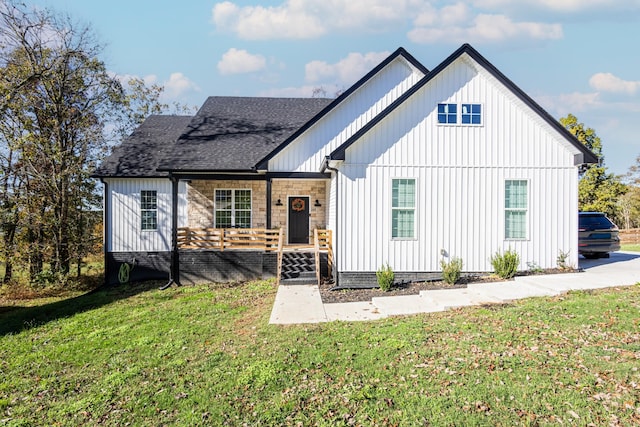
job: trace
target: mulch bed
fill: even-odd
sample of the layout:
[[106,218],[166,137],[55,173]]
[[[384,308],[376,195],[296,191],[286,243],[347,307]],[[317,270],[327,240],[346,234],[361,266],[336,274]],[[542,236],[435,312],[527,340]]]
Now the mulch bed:
[[[385,292],[377,287],[373,288],[367,288],[331,290],[334,285],[333,283],[323,283],[320,287],[320,293],[323,303],[340,303],[370,301],[375,297],[380,297],[404,295],[416,295],[425,290],[451,289],[460,288],[466,288],[468,283],[496,282],[505,280],[493,274],[487,274],[485,275],[471,275],[463,277],[454,285],[450,285],[443,281],[436,281],[414,282],[397,284],[389,291]],[[565,269],[549,269],[541,271],[531,271],[519,272],[517,276],[548,274],[573,273],[579,270]]]

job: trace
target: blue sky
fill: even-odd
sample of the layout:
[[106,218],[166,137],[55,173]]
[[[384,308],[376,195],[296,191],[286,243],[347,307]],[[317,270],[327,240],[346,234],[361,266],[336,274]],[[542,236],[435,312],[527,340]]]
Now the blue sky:
[[464,2],[453,0],[426,1],[414,0],[277,0],[273,1],[159,0],[33,0],[28,3],[66,13],[80,23],[90,24],[105,47],[103,58],[111,71],[121,76],[137,76],[165,86],[165,100],[199,106],[209,95],[264,96],[310,96],[314,88],[322,87],[329,96],[349,86],[399,46],[404,47],[430,70],[465,42],[469,43],[557,119],[571,112],[603,139],[606,164],[611,172],[624,174],[640,153],[640,0],[472,0]]

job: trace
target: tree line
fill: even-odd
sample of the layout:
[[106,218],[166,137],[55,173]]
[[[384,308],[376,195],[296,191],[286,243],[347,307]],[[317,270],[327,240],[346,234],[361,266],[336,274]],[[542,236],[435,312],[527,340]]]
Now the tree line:
[[560,119],[561,124],[598,157],[600,163],[588,166],[581,173],[578,190],[578,203],[580,211],[593,211],[606,213],[609,218],[620,227],[627,229],[640,227],[640,154],[625,175],[619,176],[609,172],[606,166],[602,142],[596,133],[594,129],[586,127],[583,123],[579,122],[576,116],[569,114],[568,116]]
[[163,88],[157,85],[147,87],[141,79],[132,79],[123,84],[116,76],[109,72],[100,57],[102,49],[90,27],[75,23],[71,18],[49,10],[29,9],[24,5],[8,0],[0,0],[0,263],[4,264],[2,284],[14,281],[16,269],[27,270],[29,282],[64,279],[69,276],[72,263],[78,266],[95,244],[96,223],[101,220],[99,212],[101,200],[96,190],[97,182],[89,177],[98,160],[103,157],[114,142],[126,135],[148,115],[165,112],[169,107],[159,101]]

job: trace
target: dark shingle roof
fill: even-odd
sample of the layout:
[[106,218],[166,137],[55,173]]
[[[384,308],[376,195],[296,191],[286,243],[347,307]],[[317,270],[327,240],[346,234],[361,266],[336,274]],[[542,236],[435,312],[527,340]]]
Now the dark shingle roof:
[[234,171],[249,171],[263,158],[330,103],[331,99],[309,98],[268,98],[246,97],[209,97],[180,137],[169,154],[160,162],[159,169],[179,172]]
[[118,146],[112,152],[93,173],[93,177],[165,177],[169,175],[165,172],[160,172],[156,170],[162,158],[170,152],[176,140],[183,132],[191,120],[192,116],[166,116],[154,115],[149,117],[127,138]]

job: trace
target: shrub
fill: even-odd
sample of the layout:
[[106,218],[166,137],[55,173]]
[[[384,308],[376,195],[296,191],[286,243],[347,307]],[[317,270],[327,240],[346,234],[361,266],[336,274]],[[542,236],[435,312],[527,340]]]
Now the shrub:
[[385,291],[389,291],[393,285],[394,280],[395,276],[393,271],[387,262],[386,267],[383,264],[380,268],[376,273],[377,281],[379,286],[381,290]]
[[534,261],[529,261],[531,262],[527,262],[527,266],[530,273],[537,274],[542,273],[544,270]]
[[571,268],[572,267],[568,264],[569,252],[569,251],[565,252],[559,249],[559,253],[556,260],[558,268],[562,270],[566,270]]
[[453,285],[460,279],[463,263],[462,259],[457,257],[453,257],[448,263],[443,259],[440,263],[442,268],[443,280],[448,284]]
[[510,249],[502,254],[498,250],[491,258],[491,263],[494,269],[494,272],[500,277],[504,279],[508,279],[512,278],[516,274],[520,259],[518,253]]

